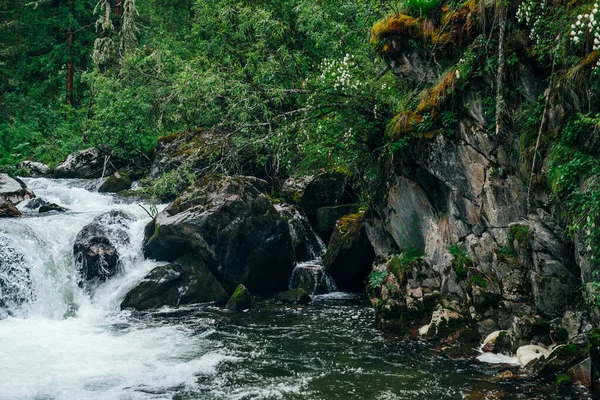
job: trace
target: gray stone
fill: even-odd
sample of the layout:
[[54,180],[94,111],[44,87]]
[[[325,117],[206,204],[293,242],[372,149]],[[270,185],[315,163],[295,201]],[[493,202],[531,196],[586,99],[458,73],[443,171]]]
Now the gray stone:
[[311,302],[310,296],[302,289],[293,289],[285,292],[279,293],[275,295],[275,300],[282,303],[298,305],[305,305]]
[[76,263],[81,275],[83,285],[87,287],[93,286],[103,282],[118,272],[120,255],[119,249],[128,244],[130,240],[128,227],[135,218],[131,214],[121,211],[114,210],[102,214],[98,216],[81,230],[76,237],[73,249]]
[[107,175],[115,172],[110,164],[106,165],[106,170],[104,170],[106,157],[98,149],[94,148],[83,150],[70,154],[65,161],[56,166],[54,173],[54,178],[81,178],[85,179],[100,178],[104,171],[106,176]]
[[20,168],[29,171],[29,176],[34,177],[50,177],[52,174],[51,168],[47,165],[39,162],[31,161],[23,161],[17,166]]
[[65,208],[53,203],[49,204],[46,204],[41,206],[38,211],[41,215],[43,213],[54,212],[63,213],[68,211],[69,210]]
[[17,205],[23,201],[31,199],[35,197],[35,195],[32,191],[27,188],[24,182],[17,178],[12,178],[6,174],[0,173],[0,196],[6,200],[11,202],[12,204]]

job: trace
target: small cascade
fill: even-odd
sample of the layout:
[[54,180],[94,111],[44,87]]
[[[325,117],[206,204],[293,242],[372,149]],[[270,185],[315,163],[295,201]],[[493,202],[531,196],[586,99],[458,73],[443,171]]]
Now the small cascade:
[[310,294],[324,294],[334,292],[338,290],[333,280],[324,269],[323,264],[323,260],[326,250],[326,246],[322,239],[315,232],[306,216],[303,212],[293,205],[278,205],[277,208],[281,215],[287,220],[294,245],[297,263],[290,277],[290,281],[289,285],[290,289],[301,288]]
[[10,239],[4,236],[0,236],[0,319],[4,319],[8,317],[18,314],[21,307],[24,303],[32,299],[33,295],[32,289],[30,272],[23,255],[16,250]]
[[290,289],[300,288],[311,294],[324,294],[334,292],[338,290],[332,278],[325,271],[322,264],[319,264],[313,261],[314,262],[305,262],[297,264],[292,272],[290,280]]

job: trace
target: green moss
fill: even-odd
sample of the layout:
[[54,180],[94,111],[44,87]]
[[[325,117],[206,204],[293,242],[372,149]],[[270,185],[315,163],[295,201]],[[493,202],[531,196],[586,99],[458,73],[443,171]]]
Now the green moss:
[[346,246],[350,245],[356,238],[360,232],[363,226],[363,221],[365,213],[360,210],[358,213],[347,215],[339,219],[336,225],[338,231],[342,240]]
[[588,334],[588,340],[590,344],[590,345],[595,347],[600,348],[600,328],[596,328],[591,330]]
[[463,247],[457,244],[452,244],[449,249],[450,254],[454,257],[452,261],[452,265],[456,273],[459,278],[466,278],[468,274],[468,270],[474,267],[473,261],[468,255],[466,251]]
[[476,273],[472,275],[470,279],[470,283],[484,288],[488,287],[489,283],[485,278]]
[[268,194],[265,194],[266,198],[272,203],[270,204],[280,204],[284,202],[284,199],[277,197],[272,196]]
[[395,253],[388,261],[386,265],[388,270],[389,271],[394,274],[399,281],[402,281],[404,274],[411,270],[415,264],[423,255],[422,251],[415,250],[408,250],[399,255]]
[[533,236],[528,226],[520,224],[514,224],[509,227],[509,233],[508,237],[510,241],[516,240],[522,248],[527,248],[529,243]]
[[558,374],[556,377],[556,385],[559,386],[571,386],[572,384],[572,380],[570,376],[565,374]]
[[568,330],[564,328],[560,328],[555,332],[554,337],[554,339],[559,342],[563,342],[568,340],[569,334]]

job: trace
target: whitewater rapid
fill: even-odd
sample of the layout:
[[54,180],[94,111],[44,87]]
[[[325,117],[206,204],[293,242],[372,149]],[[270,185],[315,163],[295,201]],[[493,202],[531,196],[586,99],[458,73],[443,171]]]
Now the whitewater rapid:
[[[158,263],[144,259],[142,251],[143,231],[151,217],[137,204],[127,204],[110,195],[99,194],[95,190],[101,181],[26,179],[27,184],[40,198],[69,209],[67,213],[42,215],[27,209],[24,202],[18,208],[25,213],[24,218],[0,220],[0,237],[23,256],[23,264],[30,270],[31,294],[25,303],[11,311],[12,316],[0,320],[0,400],[37,399],[154,399],[171,398],[170,389],[180,387],[193,388],[199,376],[214,374],[216,365],[228,357],[211,342],[180,324],[154,324],[120,310],[119,305],[125,293]],[[79,287],[73,254],[73,245],[77,233],[97,215],[115,209],[130,212],[137,219],[130,226],[131,244],[119,250],[123,267],[120,273],[97,288],[90,296]]]

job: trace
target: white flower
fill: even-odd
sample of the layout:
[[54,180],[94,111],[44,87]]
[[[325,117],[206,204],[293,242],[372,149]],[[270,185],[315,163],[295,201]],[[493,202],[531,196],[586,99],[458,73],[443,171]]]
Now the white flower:
[[456,78],[456,79],[460,79],[460,74],[459,70],[456,70],[455,74]]

